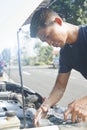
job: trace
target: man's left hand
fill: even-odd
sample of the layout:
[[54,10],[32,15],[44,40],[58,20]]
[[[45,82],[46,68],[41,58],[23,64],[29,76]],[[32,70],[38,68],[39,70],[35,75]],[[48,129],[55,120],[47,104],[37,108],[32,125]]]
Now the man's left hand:
[[69,115],[70,114],[71,114],[71,118],[72,122],[76,122],[76,121],[80,122],[83,121],[87,121],[87,96],[85,97],[84,97],[78,100],[73,101],[73,102],[68,105],[68,109],[65,111],[64,115],[64,119],[67,120]]

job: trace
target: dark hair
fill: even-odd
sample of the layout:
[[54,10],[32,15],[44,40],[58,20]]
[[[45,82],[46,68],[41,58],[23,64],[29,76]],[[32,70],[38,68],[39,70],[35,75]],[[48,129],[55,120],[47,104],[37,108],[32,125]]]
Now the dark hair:
[[57,13],[52,10],[48,8],[41,8],[35,12],[31,20],[30,29],[30,36],[32,37],[36,37],[36,35],[39,29],[42,28],[46,27],[45,23],[46,23],[48,19],[54,15],[57,15]]

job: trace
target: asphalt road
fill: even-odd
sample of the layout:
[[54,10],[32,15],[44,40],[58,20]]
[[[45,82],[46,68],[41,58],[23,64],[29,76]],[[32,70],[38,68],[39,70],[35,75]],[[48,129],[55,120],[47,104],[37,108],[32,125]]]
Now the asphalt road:
[[[36,67],[32,66],[34,67],[22,67],[22,74],[23,84],[28,87],[32,89],[36,92],[37,92],[43,96],[43,97],[47,97],[52,89],[55,82],[58,71],[58,69],[54,69],[51,67],[46,66],[44,67]],[[60,105],[65,106],[70,102],[71,102],[76,99],[85,96],[83,95],[87,95],[87,80],[84,79],[81,75],[81,74],[73,70],[70,77],[67,87],[66,91],[65,92],[63,97],[59,103]],[[9,77],[15,82],[20,83],[20,79],[19,72],[17,67],[12,67],[10,70],[10,74],[8,70],[7,69],[7,73],[11,76]]]

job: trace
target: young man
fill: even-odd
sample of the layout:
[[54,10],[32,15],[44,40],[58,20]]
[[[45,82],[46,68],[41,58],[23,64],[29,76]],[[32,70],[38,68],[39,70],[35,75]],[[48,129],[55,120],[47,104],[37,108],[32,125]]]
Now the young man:
[[[39,109],[36,113],[34,121],[36,127],[37,125],[38,127],[38,122],[39,118],[45,114],[48,110],[48,109],[59,101],[63,95],[65,91],[72,68],[78,71],[87,79],[87,26],[79,26],[73,25],[69,23],[65,22],[59,17],[57,13],[47,8],[42,8],[36,12],[35,13],[32,18],[30,28],[31,37],[36,37],[40,38],[41,41],[46,42],[50,45],[54,46],[55,47],[61,47],[60,56],[60,63],[59,72],[54,86],[52,91],[49,96],[43,103]],[[77,118],[78,118],[83,121],[86,121],[87,115],[87,96],[86,96],[81,99],[75,101],[70,104],[69,105],[67,110],[64,114],[65,119],[67,119],[69,114],[71,113],[72,115],[72,121],[75,122]]]

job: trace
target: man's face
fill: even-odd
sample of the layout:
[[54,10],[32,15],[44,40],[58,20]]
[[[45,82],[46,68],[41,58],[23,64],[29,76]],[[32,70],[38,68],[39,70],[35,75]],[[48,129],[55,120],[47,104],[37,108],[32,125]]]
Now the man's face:
[[67,38],[66,32],[65,31],[63,25],[59,25],[58,23],[53,23],[53,24],[47,27],[39,29],[38,34],[37,32],[37,37],[40,38],[41,41],[46,42],[50,45],[54,46],[55,47],[63,47],[65,45]]

